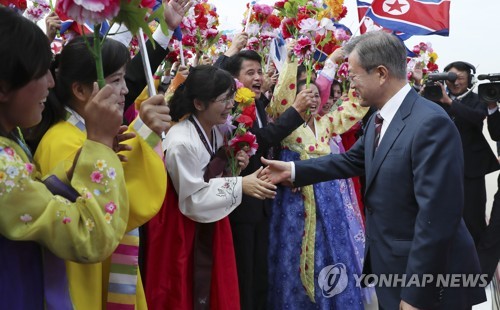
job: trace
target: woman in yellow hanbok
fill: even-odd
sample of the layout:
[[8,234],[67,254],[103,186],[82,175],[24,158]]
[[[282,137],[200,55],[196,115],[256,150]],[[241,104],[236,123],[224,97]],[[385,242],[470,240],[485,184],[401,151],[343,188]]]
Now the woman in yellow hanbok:
[[[268,307],[272,309],[288,308],[293,309],[363,309],[363,301],[361,289],[355,286],[355,275],[360,271],[356,253],[357,249],[351,242],[345,206],[338,183],[331,181],[303,187],[299,190],[285,187],[279,187],[273,203],[273,212],[271,217],[269,265],[269,302]],[[331,138],[347,131],[365,115],[367,108],[363,108],[352,100],[346,101],[336,110],[322,116],[318,114],[320,107],[320,95],[317,85],[312,82],[308,87],[316,103],[310,109],[311,115],[305,125],[300,127],[282,141],[280,160],[286,161],[303,160],[326,155],[331,153],[329,142]],[[281,73],[268,110],[273,117],[279,115],[293,102],[297,92],[303,91],[306,87],[305,81],[297,81],[297,61],[288,61]],[[334,297],[325,291],[326,287],[324,274],[328,272],[329,268],[338,268],[337,271],[346,273],[349,279],[344,291]],[[361,230],[357,240],[364,243],[364,234]]]
[[[166,173],[163,162],[153,148],[160,142],[159,134],[169,126],[168,108],[164,104],[163,96],[155,96],[143,103],[138,117],[131,124],[125,133],[119,136],[127,140],[119,142],[114,146],[126,160],[123,164],[127,189],[130,199],[130,211],[126,234],[113,254],[101,263],[85,265],[67,261],[66,265],[71,298],[76,309],[110,309],[118,306],[142,309],[147,309],[138,266],[138,228],[154,216],[161,208],[166,188]],[[84,118],[88,112],[88,102],[92,101],[92,83],[96,78],[95,64],[83,38],[72,39],[64,48],[59,58],[59,66],[56,71],[56,101],[48,103],[60,103],[54,110],[64,117],[50,127],[39,143],[34,157],[42,172],[51,171],[59,162],[73,158],[85,139],[87,133]],[[106,84],[111,86],[122,110],[128,90],[125,81],[125,70],[129,57],[129,52],[125,46],[110,39],[105,39],[102,52]],[[96,164],[96,168],[109,174],[105,163]],[[106,192],[105,188],[92,194],[99,196]]]
[[[40,173],[31,160],[31,152],[24,141],[19,128],[29,128],[40,122],[48,93],[55,83],[49,69],[52,56],[47,39],[42,31],[34,24],[9,8],[0,7],[0,60],[2,68],[0,72],[0,280],[1,309],[72,309],[72,304],[67,293],[63,259],[84,263],[95,263],[111,255],[125,231],[129,211],[123,169],[117,156],[111,148],[121,122],[121,114],[116,105],[118,101],[112,94],[111,87],[104,87],[89,104],[85,120],[88,125],[88,134],[75,151],[76,157],[62,160],[50,170],[42,183]],[[107,175],[99,170],[98,166],[106,166]],[[94,195],[99,190],[102,195]]]

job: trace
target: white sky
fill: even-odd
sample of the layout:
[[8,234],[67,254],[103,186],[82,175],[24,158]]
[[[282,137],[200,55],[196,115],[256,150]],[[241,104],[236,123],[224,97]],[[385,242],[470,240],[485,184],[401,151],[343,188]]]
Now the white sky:
[[[411,48],[420,42],[431,42],[439,57],[437,63],[441,71],[449,63],[457,60],[461,60],[469,62],[476,66],[478,74],[500,72],[500,1],[496,0],[451,0],[450,16],[450,37],[435,36],[415,36],[406,41],[407,48]],[[208,0],[215,5],[220,16],[221,29],[236,29],[241,30],[241,23],[248,0]],[[354,32],[358,24],[356,4],[356,0],[345,0],[344,4],[348,7],[348,15],[341,21]],[[257,3],[273,4],[276,0],[261,0]]]

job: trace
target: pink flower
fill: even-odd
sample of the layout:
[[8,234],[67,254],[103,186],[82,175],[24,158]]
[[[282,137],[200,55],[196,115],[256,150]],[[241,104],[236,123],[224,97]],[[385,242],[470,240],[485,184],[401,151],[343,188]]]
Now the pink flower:
[[235,79],[237,89],[239,89],[240,88],[245,86],[237,79]]
[[337,73],[339,77],[344,77],[345,79],[348,75],[348,64],[349,63],[345,62],[340,65],[338,70]]
[[26,171],[31,174],[32,173],[34,169],[34,165],[30,163],[26,163],[25,166]]
[[66,216],[65,216],[62,221],[63,224],[66,224],[71,222],[71,218],[70,218]]
[[4,148],[5,153],[6,153],[10,156],[14,156],[14,152],[15,153],[13,149],[9,147],[5,147],[7,148]]
[[28,214],[24,214],[20,216],[20,220],[25,223],[31,222],[32,220],[32,216]]
[[260,13],[267,16],[272,14],[274,8],[271,6],[264,4],[255,4],[253,7],[254,12],[256,13]]
[[83,24],[86,22],[93,24],[98,24],[103,22],[108,19],[110,20],[117,16],[120,8],[120,0],[57,0],[56,10],[64,12],[67,16],[72,18],[79,23]]
[[104,208],[107,213],[112,214],[116,211],[117,207],[115,203],[114,202],[110,202],[106,204]]
[[313,52],[313,44],[312,40],[308,37],[304,36],[301,36],[297,41],[296,45],[294,47],[294,52],[296,56],[300,58],[304,58],[309,55]]
[[213,28],[209,28],[208,30],[207,28],[206,35],[205,33],[207,39],[214,38],[218,35],[219,31],[218,30]]
[[92,171],[91,178],[92,182],[97,183],[101,183],[103,176],[103,174],[102,173],[98,171],[94,171],[93,173]]

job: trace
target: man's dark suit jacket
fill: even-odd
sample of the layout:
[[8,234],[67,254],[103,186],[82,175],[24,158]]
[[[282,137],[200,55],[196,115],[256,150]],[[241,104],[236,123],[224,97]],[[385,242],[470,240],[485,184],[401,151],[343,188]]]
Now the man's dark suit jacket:
[[[488,281],[490,281],[494,273],[497,268],[500,257],[500,174],[497,181],[498,189],[494,197],[494,199],[489,223],[481,238],[477,248],[482,270],[482,272],[488,275]],[[488,116],[488,130],[491,137],[494,141],[500,141],[500,111],[499,110]]]
[[[364,272],[376,274],[401,274],[410,279],[412,275],[433,274],[479,274],[480,270],[474,243],[462,219],[463,197],[463,156],[459,133],[447,114],[438,105],[420,96],[412,89],[402,103],[384,134],[373,157],[374,131],[373,116],[369,122],[364,136],[345,154],[330,155],[311,160],[295,162],[296,168],[295,186],[301,186],[337,178],[342,179],[366,173],[365,207],[366,211],[366,255]],[[398,309],[401,299],[418,308],[431,309],[464,309],[485,300],[484,288],[445,288],[437,287],[435,281],[421,288],[411,287],[376,287],[379,303],[385,309]]]
[[454,100],[451,106],[443,105],[443,107],[453,120],[459,131],[462,142],[464,158],[464,175],[469,178],[475,178],[482,177],[491,172],[498,170],[500,167],[496,157],[490,147],[482,132],[484,121],[487,115],[487,104],[480,100],[476,93],[471,92],[460,101]]

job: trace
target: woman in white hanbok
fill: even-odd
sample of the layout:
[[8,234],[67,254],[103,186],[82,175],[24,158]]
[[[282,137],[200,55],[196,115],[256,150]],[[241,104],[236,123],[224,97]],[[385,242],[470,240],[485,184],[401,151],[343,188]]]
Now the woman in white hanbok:
[[[217,125],[224,125],[232,110],[236,88],[234,79],[226,71],[210,66],[198,66],[191,71],[184,84],[179,86],[169,102],[171,119],[177,123],[167,132],[165,161],[170,181],[163,210],[165,216],[160,216],[164,221],[157,221],[154,227],[148,226],[148,231],[159,229],[163,229],[162,240],[163,266],[155,266],[154,274],[147,273],[146,277],[151,276],[158,280],[146,290],[147,298],[165,309],[239,309],[240,303],[239,299],[238,284],[232,237],[228,216],[241,202],[243,193],[261,199],[274,197],[275,186],[258,179],[259,169],[254,174],[242,177],[223,175],[224,165],[220,155],[225,152],[217,152],[223,145],[224,137]],[[241,151],[237,156],[239,167],[244,169],[248,163],[248,155]],[[148,251],[149,255],[156,255],[155,250]]]

